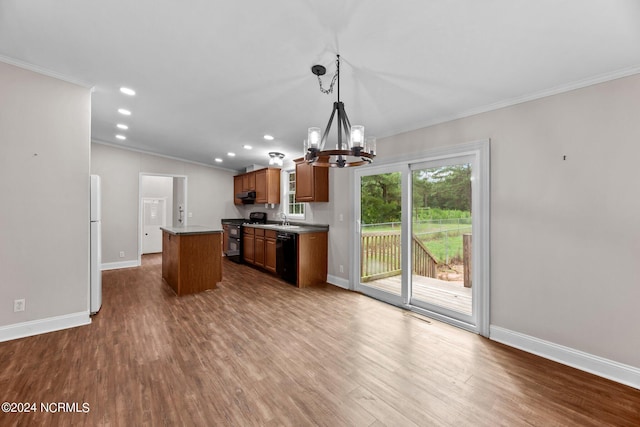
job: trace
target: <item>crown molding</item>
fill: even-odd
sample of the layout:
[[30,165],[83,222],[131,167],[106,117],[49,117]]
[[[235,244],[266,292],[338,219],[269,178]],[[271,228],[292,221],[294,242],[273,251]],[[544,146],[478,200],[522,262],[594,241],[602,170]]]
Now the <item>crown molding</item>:
[[640,65],[629,67],[575,81],[551,88],[494,103],[479,107],[470,109],[460,113],[440,117],[421,124],[417,127],[406,130],[402,130],[398,129],[381,136],[381,138],[393,136],[436,125],[504,108],[560,94],[606,82],[638,74],[640,74]]
[[178,157],[168,155],[160,154],[156,152],[149,151],[136,148],[123,146],[109,142],[103,141],[98,139],[92,138],[90,142],[94,143],[124,150],[131,151],[154,156],[168,159],[197,165],[210,168],[229,172],[234,173],[238,173],[238,170],[219,167],[214,165],[209,164],[190,160]]
[[83,87],[90,89],[93,92],[95,85],[81,80],[76,79],[60,73],[19,60],[2,55],[0,55],[0,61],[23,69],[60,80]]

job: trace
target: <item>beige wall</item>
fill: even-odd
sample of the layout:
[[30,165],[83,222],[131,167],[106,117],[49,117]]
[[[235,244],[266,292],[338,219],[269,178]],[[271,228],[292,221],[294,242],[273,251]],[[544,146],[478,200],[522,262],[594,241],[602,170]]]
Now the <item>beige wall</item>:
[[[137,262],[138,256],[139,184],[140,173],[176,175],[187,176],[187,200],[188,210],[193,216],[187,220],[190,225],[220,226],[220,219],[228,217],[237,218],[239,214],[233,203],[233,173],[228,171],[134,151],[126,150],[102,144],[92,143],[91,162],[91,173],[102,176],[102,198],[103,264],[129,262]],[[124,259],[118,256],[122,250],[125,254]]]
[[[638,160],[640,156],[640,74],[426,128],[380,140],[378,161],[388,161],[400,154],[422,153],[431,149],[491,138],[491,325],[500,327],[640,368],[640,334],[636,331],[640,321],[640,296],[640,242],[638,182]],[[349,240],[353,234],[351,225],[348,233],[334,234],[332,259],[347,259]],[[352,188],[333,184],[331,197],[335,200],[351,201]],[[350,226],[354,219],[350,210]]]
[[[89,270],[89,175],[90,153],[90,90],[0,62],[0,218],[0,327],[77,313],[85,313],[88,320]],[[22,298],[26,299],[26,311],[13,313],[13,300]]]

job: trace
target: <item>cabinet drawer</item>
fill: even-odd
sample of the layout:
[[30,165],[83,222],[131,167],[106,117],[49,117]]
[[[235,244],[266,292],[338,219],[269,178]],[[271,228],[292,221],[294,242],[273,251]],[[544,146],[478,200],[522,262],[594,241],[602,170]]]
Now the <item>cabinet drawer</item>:
[[265,238],[270,239],[276,239],[277,237],[277,232],[274,230],[265,230]]
[[251,227],[245,227],[247,226],[243,227],[243,232],[244,234],[253,235],[255,234],[255,228]]
[[265,230],[261,228],[255,228],[255,236],[264,236],[265,234]]

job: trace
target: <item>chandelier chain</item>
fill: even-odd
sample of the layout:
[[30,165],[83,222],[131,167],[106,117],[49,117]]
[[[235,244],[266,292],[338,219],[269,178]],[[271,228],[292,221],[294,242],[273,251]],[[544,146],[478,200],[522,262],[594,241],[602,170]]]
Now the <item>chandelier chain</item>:
[[333,91],[334,86],[337,80],[339,72],[339,60],[340,59],[336,60],[336,71],[333,76],[330,85],[328,89],[324,89],[323,87],[322,80],[318,74],[317,77],[319,83],[320,91],[325,94],[331,94]]

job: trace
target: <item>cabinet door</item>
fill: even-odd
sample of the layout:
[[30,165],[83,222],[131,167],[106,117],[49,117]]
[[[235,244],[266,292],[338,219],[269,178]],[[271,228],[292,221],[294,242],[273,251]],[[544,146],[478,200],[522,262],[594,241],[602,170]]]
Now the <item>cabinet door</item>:
[[303,160],[296,163],[296,202],[329,202],[328,168],[324,167],[314,167]]
[[243,175],[239,175],[234,177],[234,204],[238,205],[242,205],[242,200],[235,197],[235,195],[243,191]]
[[243,236],[243,257],[244,261],[253,264],[255,257],[255,239],[253,235],[244,233]]
[[276,273],[276,239],[267,237],[265,240],[265,261],[264,265],[265,269],[273,273]]
[[255,191],[256,183],[255,174],[254,172],[250,172],[242,175],[243,181],[243,190],[241,191]]
[[264,267],[265,261],[265,240],[263,236],[255,236],[254,262],[258,266]]
[[295,169],[296,191],[295,196],[296,202],[303,202],[312,201],[314,196],[313,173],[313,167],[304,162],[296,163]]
[[255,203],[261,204],[262,203],[269,203],[268,198],[268,188],[267,169],[263,169],[258,171],[254,173],[255,182],[255,186],[256,196]]

